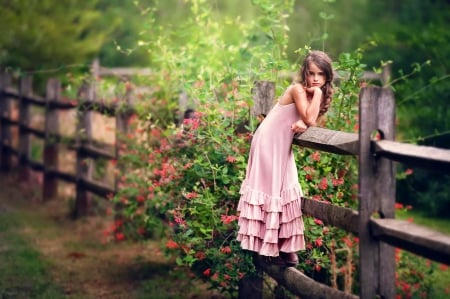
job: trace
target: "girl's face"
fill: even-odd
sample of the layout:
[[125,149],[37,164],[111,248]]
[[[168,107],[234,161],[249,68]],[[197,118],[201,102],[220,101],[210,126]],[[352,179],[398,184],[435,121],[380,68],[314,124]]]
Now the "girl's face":
[[321,88],[325,83],[326,81],[326,77],[325,72],[320,69],[315,63],[311,62],[310,62],[308,66],[308,68],[306,72],[306,77],[307,87],[312,87],[316,86]]

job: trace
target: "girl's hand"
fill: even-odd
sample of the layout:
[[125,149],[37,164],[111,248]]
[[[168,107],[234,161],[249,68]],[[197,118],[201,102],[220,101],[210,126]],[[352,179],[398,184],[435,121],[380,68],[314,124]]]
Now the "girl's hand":
[[291,125],[291,128],[294,133],[303,133],[308,127],[302,120],[298,120],[298,121]]
[[322,91],[320,87],[318,86],[314,86],[310,87],[305,87],[305,91],[309,94],[311,94],[313,96],[318,95],[320,98],[322,95]]

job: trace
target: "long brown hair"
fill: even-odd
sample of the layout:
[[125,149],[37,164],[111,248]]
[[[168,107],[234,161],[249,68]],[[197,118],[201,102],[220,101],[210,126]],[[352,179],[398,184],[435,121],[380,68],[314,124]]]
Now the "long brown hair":
[[323,92],[320,108],[319,116],[323,115],[328,111],[331,101],[333,93],[333,78],[334,76],[332,66],[332,61],[328,55],[324,52],[316,50],[313,50],[306,56],[301,67],[299,71],[300,82],[306,87],[306,78],[310,63],[316,64],[318,68],[324,72],[326,79],[326,81],[322,88],[322,94]]

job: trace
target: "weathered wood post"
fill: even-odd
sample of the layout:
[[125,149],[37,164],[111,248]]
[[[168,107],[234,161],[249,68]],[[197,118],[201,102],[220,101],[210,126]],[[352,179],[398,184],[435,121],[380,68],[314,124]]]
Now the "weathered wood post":
[[360,299],[374,299],[377,295],[383,298],[395,298],[395,255],[394,248],[374,238],[371,233],[370,222],[370,217],[395,218],[395,183],[394,166],[392,161],[384,158],[376,157],[372,150],[371,138],[378,132],[383,140],[395,140],[395,104],[391,89],[376,87],[367,87],[362,89],[360,94],[359,121],[359,137],[360,143],[359,158],[359,239],[360,295]]
[[19,180],[25,182],[29,180],[30,174],[30,169],[28,166],[28,162],[30,158],[31,148],[30,135],[26,128],[28,128],[30,124],[30,106],[29,101],[23,99],[33,94],[32,87],[32,79],[31,75],[26,77],[22,77],[20,81],[20,85],[19,118],[19,143],[18,147],[19,169]]
[[[275,95],[275,83],[267,81],[257,81],[252,89],[252,92],[254,103],[250,110],[250,122],[252,122],[257,116],[262,114],[267,115],[272,108]],[[263,299],[263,270],[259,264],[255,254],[254,263],[256,268],[256,272],[243,278],[239,283],[239,298],[244,299]]]
[[11,116],[11,102],[8,96],[2,93],[4,91],[11,86],[12,80],[10,75],[3,71],[0,75],[0,140],[0,170],[6,172],[10,170],[12,165],[12,155],[10,149],[12,143],[11,126],[8,120]]
[[45,133],[43,157],[44,168],[43,173],[43,201],[57,197],[58,189],[57,179],[52,172],[52,170],[58,170],[58,144],[56,139],[56,135],[59,131],[58,110],[51,103],[59,101],[61,92],[61,84],[59,80],[55,79],[50,79],[47,81],[45,101],[46,99],[45,116]]
[[87,215],[92,195],[83,187],[83,179],[91,179],[93,169],[92,162],[88,160],[86,155],[83,150],[84,145],[89,144],[92,140],[92,130],[91,123],[92,113],[89,109],[89,106],[93,104],[95,95],[94,87],[91,83],[84,82],[82,86],[79,88],[77,96],[79,100],[79,111],[77,111],[76,142],[77,146],[76,155],[76,192],[75,205],[73,213],[73,217],[76,218]]

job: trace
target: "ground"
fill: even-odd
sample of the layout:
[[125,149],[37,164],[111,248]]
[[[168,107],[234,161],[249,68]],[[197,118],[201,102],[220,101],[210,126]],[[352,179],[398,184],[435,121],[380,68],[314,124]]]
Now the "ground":
[[102,215],[89,216],[76,221],[70,218],[69,202],[58,198],[47,202],[40,201],[40,187],[27,184],[19,184],[15,175],[0,174],[0,269],[0,298],[84,298],[88,299],[109,298],[223,298],[207,289],[205,285],[192,279],[185,270],[177,268],[173,262],[162,253],[159,240],[138,243],[124,242],[105,242],[104,230],[112,223],[109,218]]

